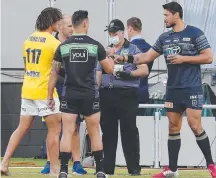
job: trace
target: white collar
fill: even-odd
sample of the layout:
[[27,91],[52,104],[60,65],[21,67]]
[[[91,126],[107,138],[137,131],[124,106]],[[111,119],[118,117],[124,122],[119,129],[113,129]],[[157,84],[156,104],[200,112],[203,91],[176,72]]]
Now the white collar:
[[140,35],[136,35],[130,38],[132,39],[129,41],[132,41],[136,39],[141,39],[143,37]]

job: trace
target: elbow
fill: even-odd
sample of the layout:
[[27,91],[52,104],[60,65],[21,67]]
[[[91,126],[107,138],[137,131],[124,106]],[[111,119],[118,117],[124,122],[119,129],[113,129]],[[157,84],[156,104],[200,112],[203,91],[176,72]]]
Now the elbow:
[[149,74],[149,70],[147,66],[147,69],[145,71],[145,76],[148,76]]
[[209,55],[207,58],[206,62],[207,64],[211,64],[213,61],[213,55]]

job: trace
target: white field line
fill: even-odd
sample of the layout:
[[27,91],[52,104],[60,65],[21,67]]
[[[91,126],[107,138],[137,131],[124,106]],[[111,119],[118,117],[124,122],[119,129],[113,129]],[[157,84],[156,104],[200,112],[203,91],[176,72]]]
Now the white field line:
[[[43,167],[8,167],[11,169],[43,169]],[[193,169],[195,170],[191,169],[193,170],[189,169],[191,170],[179,170],[182,172],[192,172],[196,171],[201,172],[205,172],[209,170],[205,169]],[[141,170],[148,171],[159,170],[161,169],[148,169],[145,168]],[[91,168],[87,168],[88,171],[88,169],[91,170]],[[120,170],[122,169],[120,168],[119,168]]]

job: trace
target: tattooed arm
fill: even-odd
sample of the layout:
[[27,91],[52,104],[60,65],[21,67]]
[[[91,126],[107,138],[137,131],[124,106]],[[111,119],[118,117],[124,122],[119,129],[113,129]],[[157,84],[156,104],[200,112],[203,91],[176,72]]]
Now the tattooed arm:
[[61,67],[62,63],[62,59],[60,51],[60,46],[56,49],[54,59],[52,65],[52,67],[49,80],[48,85],[48,99],[53,99],[53,95],[55,87],[56,87],[56,83],[58,78],[59,71]]
[[62,63],[54,60],[52,66],[51,72],[48,84],[48,99],[52,99],[53,97],[54,88],[55,88],[58,77],[59,71]]

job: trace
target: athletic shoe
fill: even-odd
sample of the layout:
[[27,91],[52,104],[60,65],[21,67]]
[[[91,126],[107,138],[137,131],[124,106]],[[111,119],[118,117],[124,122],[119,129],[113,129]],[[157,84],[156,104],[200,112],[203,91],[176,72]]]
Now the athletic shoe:
[[141,176],[141,171],[139,170],[135,170],[131,172],[131,176]]
[[69,175],[65,172],[60,172],[57,178],[67,178],[68,176],[66,175]]
[[211,174],[212,178],[216,178],[216,166],[214,164],[210,164],[209,166],[208,164],[208,169]]
[[178,175],[178,170],[174,172],[172,171],[171,171],[169,167],[165,167],[161,173],[153,175],[152,178],[171,178],[178,177],[179,173]]
[[50,162],[48,160],[42,171],[40,172],[43,174],[49,174],[50,172]]
[[107,176],[104,172],[97,172],[96,175],[97,178],[108,178],[108,174]]
[[83,169],[82,165],[79,163],[75,164],[74,164],[72,168],[72,170],[73,174],[80,175],[88,174],[87,173],[87,171]]

